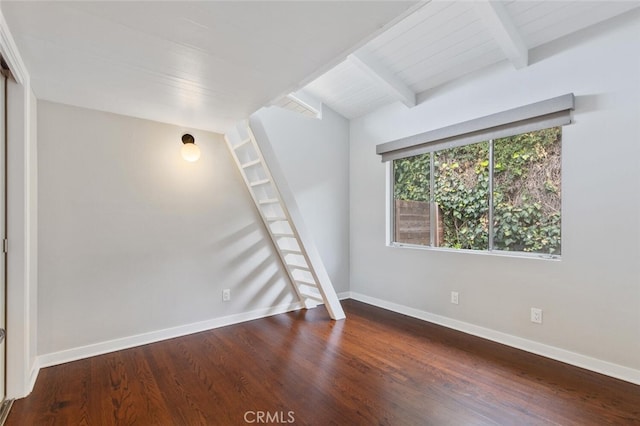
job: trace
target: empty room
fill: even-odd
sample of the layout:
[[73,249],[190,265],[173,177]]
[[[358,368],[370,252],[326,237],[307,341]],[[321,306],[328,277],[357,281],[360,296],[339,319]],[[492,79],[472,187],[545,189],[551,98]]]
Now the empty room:
[[261,424],[337,425],[640,425],[640,1],[474,0],[384,1],[13,1],[0,1],[0,216],[2,247],[0,266],[0,425],[238,425]]

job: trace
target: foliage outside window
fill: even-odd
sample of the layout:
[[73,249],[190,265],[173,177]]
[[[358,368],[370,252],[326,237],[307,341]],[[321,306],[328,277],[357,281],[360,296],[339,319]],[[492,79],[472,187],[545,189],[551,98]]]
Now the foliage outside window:
[[393,161],[394,229],[394,243],[476,250],[492,250],[557,255],[561,253],[561,219],[560,215],[561,199],[561,126],[504,138],[451,148]]

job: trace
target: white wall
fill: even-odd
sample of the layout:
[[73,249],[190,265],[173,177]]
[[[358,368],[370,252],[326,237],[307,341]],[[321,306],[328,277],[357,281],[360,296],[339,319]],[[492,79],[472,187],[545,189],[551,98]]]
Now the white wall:
[[337,293],[349,291],[349,121],[325,106],[322,112],[322,119],[315,119],[277,107],[263,108],[251,117],[260,120],[268,137],[281,169],[295,198],[306,226],[316,245]]
[[[247,191],[220,135],[80,108],[40,101],[38,106],[39,226],[39,313],[38,349],[43,364],[47,365],[174,335],[289,309],[296,300],[276,258]],[[193,134],[203,154],[197,163],[188,163],[180,157],[180,136],[187,131]],[[232,301],[223,303],[221,296],[224,288],[231,288]]]
[[[512,341],[543,343],[549,354],[559,348],[569,359],[572,352],[586,364],[594,357],[594,364],[640,382],[640,56],[640,13],[636,11],[531,52],[531,66],[516,71],[507,63],[420,96],[423,102],[411,109],[395,104],[351,122],[351,291],[368,297],[466,327],[505,333],[519,338]],[[563,129],[562,175],[563,182],[562,261],[556,261],[385,247],[385,167],[374,152],[377,144],[564,94],[570,92],[576,95],[575,123]],[[530,306],[544,309],[544,325],[536,325],[529,321]],[[449,304],[450,290],[460,292],[460,305]]]

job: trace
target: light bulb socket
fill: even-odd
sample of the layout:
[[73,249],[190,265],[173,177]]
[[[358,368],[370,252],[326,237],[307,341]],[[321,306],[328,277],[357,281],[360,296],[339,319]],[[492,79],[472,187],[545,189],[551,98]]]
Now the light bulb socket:
[[192,143],[190,144],[195,144],[195,138],[190,134],[184,134],[181,139],[183,143],[183,144],[187,144]]

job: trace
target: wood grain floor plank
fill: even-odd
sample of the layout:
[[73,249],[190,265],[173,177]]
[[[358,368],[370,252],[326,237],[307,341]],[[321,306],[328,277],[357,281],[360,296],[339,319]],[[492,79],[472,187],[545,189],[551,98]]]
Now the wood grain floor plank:
[[256,420],[259,412],[283,423],[293,419],[297,425],[555,425],[640,425],[640,386],[635,385],[361,303],[349,300],[342,302],[348,317],[345,321],[332,322],[323,308],[292,312],[43,369],[31,396],[15,402],[7,422],[8,426],[55,425],[241,425]]

